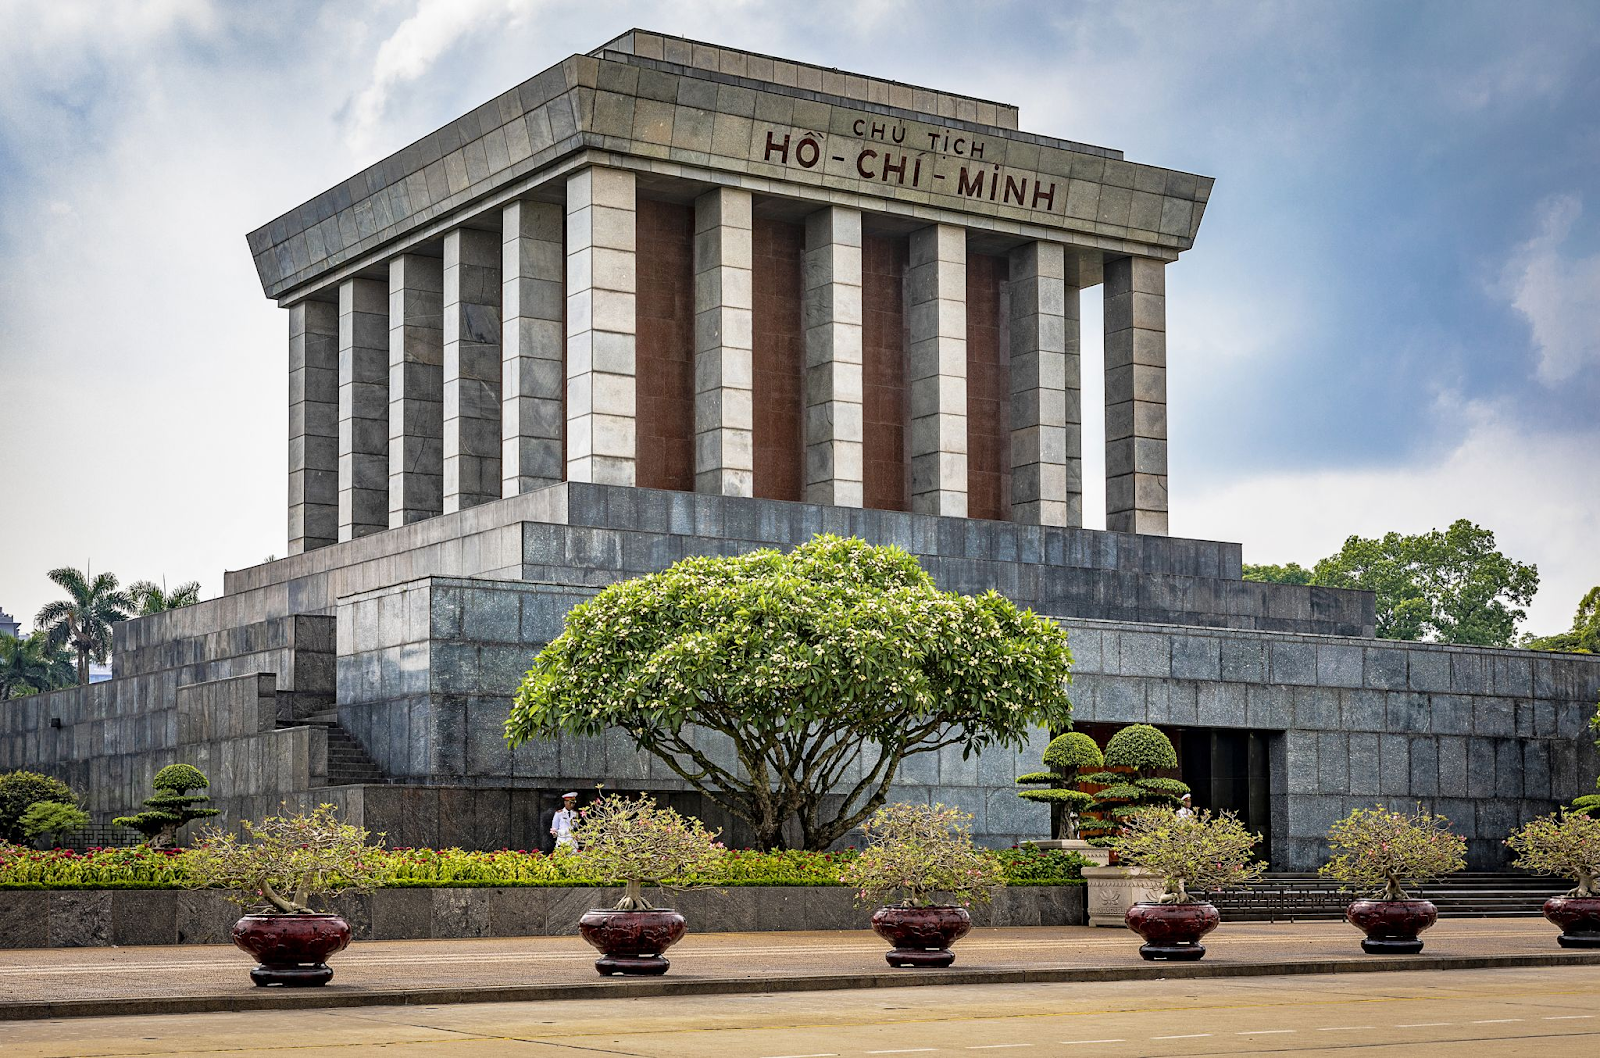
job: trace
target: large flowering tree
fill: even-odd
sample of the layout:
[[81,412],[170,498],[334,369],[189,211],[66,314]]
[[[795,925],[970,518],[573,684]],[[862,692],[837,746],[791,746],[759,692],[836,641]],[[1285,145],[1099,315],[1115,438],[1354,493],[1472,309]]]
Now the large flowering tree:
[[1065,688],[1071,660],[1062,628],[992,592],[972,597],[939,591],[914,558],[898,548],[820,535],[787,554],[765,549],[738,556],[689,558],[662,572],[615,584],[568,613],[564,633],[540,652],[517,694],[505,731],[511,744],[563,735],[596,735],[616,726],[710,799],[750,825],[761,848],[784,847],[784,822],[795,818],[805,848],[824,849],[869,817],[883,802],[903,760],[958,745],[965,754],[997,746],[1021,747],[1033,727],[1066,728],[1071,716]]

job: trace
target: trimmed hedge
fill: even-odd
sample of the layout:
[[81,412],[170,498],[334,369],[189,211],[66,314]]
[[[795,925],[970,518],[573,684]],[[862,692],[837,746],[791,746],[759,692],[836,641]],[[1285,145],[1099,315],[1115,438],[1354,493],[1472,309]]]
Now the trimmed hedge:
[[[0,889],[188,889],[184,850],[159,850],[144,846],[90,850],[82,854],[66,850],[39,851],[0,845]],[[398,848],[381,851],[388,877],[386,888],[587,887],[606,884],[603,880],[581,876],[565,858],[524,850],[475,851]],[[725,887],[758,886],[840,886],[839,869],[857,853],[851,849],[834,852],[727,850],[716,873],[694,878],[694,883]],[[1086,861],[1074,853],[1025,847],[987,852],[999,860],[1008,885],[1056,885],[1080,883]]]

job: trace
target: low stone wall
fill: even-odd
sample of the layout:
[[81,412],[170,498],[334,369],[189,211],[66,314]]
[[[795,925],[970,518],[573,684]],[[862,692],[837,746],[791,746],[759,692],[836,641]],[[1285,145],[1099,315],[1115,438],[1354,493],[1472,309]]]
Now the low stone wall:
[[[230,929],[242,911],[216,891],[136,890],[0,890],[0,949],[63,947],[230,943]],[[591,907],[611,907],[620,896],[619,889],[510,887],[506,888],[402,888],[334,899],[330,907],[350,920],[356,940],[443,939],[577,934],[577,920]],[[854,905],[852,890],[841,887],[736,887],[675,894],[649,894],[654,902],[681,910],[693,932],[726,932],[867,929],[870,910]],[[975,926],[1083,925],[1086,921],[1084,886],[1021,886],[997,891],[991,904],[971,909]]]

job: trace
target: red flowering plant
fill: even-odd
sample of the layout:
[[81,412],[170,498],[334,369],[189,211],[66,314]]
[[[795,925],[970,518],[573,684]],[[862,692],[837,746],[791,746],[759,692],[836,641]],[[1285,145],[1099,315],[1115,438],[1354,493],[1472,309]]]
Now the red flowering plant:
[[1425,811],[1420,804],[1412,815],[1391,810],[1380,804],[1371,809],[1356,809],[1333,825],[1327,836],[1336,854],[1319,872],[1353,886],[1370,888],[1380,900],[1407,900],[1403,883],[1419,885],[1465,868],[1466,841],[1450,831],[1448,818]]
[[998,859],[974,847],[970,831],[971,815],[941,804],[892,803],[883,806],[861,827],[868,844],[855,858],[846,861],[838,876],[845,884],[856,889],[862,903],[887,902],[898,895],[903,907],[932,907],[942,895],[961,905],[989,901],[992,889],[1006,884],[1005,873]]
[[309,814],[270,816],[258,822],[241,821],[240,826],[250,840],[215,829],[208,829],[184,857],[189,887],[234,889],[233,901],[251,908],[262,904],[261,913],[302,914],[318,913],[308,903],[312,898],[347,892],[368,892],[382,885],[390,871],[380,844],[369,844],[367,830],[337,821],[333,805],[323,804]]
[[580,811],[572,832],[578,851],[558,854],[555,858],[571,857],[583,873],[605,883],[623,882],[625,890],[615,910],[645,910],[653,907],[643,896],[644,884],[678,890],[709,887],[725,852],[717,831],[708,831],[698,819],[684,816],[644,795],[632,799],[613,794],[602,796]]

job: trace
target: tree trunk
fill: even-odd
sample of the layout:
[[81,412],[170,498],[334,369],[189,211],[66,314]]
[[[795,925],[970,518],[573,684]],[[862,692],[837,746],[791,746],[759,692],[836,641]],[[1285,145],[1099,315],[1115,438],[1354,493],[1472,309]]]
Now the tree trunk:
[[78,684],[85,687],[89,682],[89,663],[88,652],[80,647],[77,651],[77,662]]

